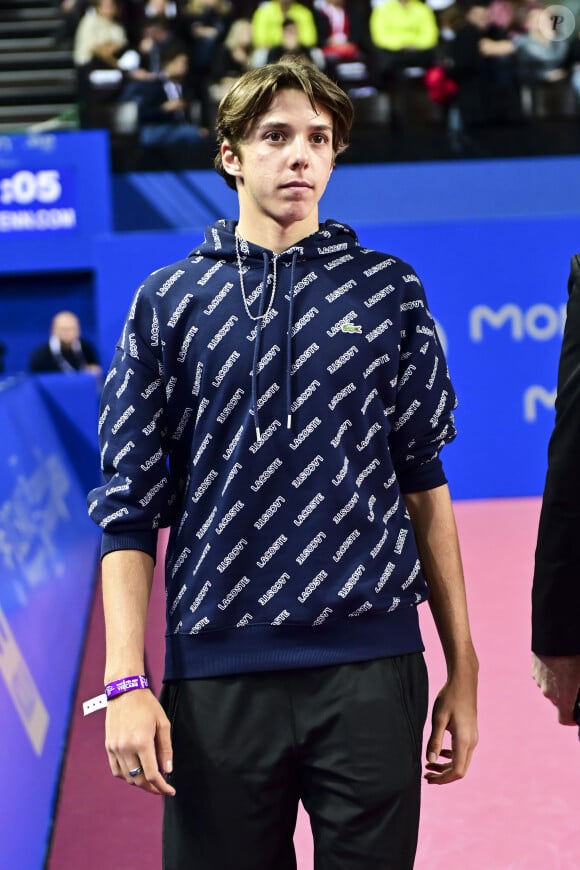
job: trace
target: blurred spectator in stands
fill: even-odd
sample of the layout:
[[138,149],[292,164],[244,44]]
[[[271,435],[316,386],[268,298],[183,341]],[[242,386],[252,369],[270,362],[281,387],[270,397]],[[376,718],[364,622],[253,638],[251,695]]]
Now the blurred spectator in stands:
[[514,35],[513,40],[517,49],[517,59],[520,73],[520,77],[523,82],[531,84],[539,82],[557,82],[562,81],[568,77],[566,63],[569,51],[569,40],[554,40],[542,25],[542,16],[544,12],[544,7],[539,6],[528,10],[524,20],[525,33]]
[[183,16],[187,23],[188,37],[191,46],[190,57],[190,69],[193,74],[205,76],[209,73],[214,55],[218,47],[223,41],[233,20],[233,12],[232,3],[227,0],[189,0],[184,7]]
[[34,350],[29,359],[29,372],[39,373],[87,371],[100,377],[102,371],[95,348],[88,340],[82,337],[79,319],[75,314],[69,311],[61,311],[54,316],[51,323],[49,340]]
[[210,97],[214,104],[218,103],[236,79],[251,68],[254,48],[252,38],[252,27],[249,19],[239,18],[233,22],[223,43],[218,47],[211,70]]
[[434,12],[421,0],[387,0],[373,7],[370,18],[370,36],[376,52],[377,71],[380,83],[389,89],[399,72],[412,68],[424,69],[435,64],[435,51],[439,37],[438,27]]
[[211,125],[211,102],[209,94],[213,60],[228,31],[233,18],[233,8],[230,0],[185,0],[181,11],[182,29],[182,36],[188,47],[188,76],[187,87],[201,107],[201,122],[204,127]]
[[94,116],[101,105],[116,99],[123,85],[125,75],[137,76],[141,74],[139,53],[131,48],[126,29],[120,21],[121,8],[117,0],[95,0],[94,4],[85,13],[79,24],[75,35],[73,49],[73,60],[77,68],[79,113],[81,127],[94,127]]
[[456,32],[464,21],[465,13],[462,7],[456,2],[446,2],[438,8],[434,7],[432,2],[428,3],[434,11],[438,22],[440,42],[444,43],[450,41],[455,38]]
[[370,28],[369,24],[372,7],[371,0],[346,0],[346,6],[349,17],[351,36],[352,40],[368,55],[372,52],[373,47],[370,35]]
[[520,93],[516,60],[516,46],[503,29],[491,23],[489,9],[484,0],[470,0],[463,23],[459,26],[454,39],[448,43],[447,50],[451,63],[450,73],[459,86],[457,105],[464,128],[479,128],[489,124],[521,120]]
[[291,18],[285,18],[282,24],[282,40],[280,44],[269,49],[266,58],[266,63],[274,63],[280,60],[284,56],[299,57],[303,57],[309,60],[322,69],[325,67],[325,62],[324,55],[320,49],[315,46],[309,48],[300,43],[298,27],[297,23]]
[[349,94],[355,90],[362,94],[363,87],[368,94],[372,83],[372,73],[361,45],[368,44],[368,25],[365,34],[360,27],[360,19],[354,16],[354,28],[351,23],[351,11],[354,5],[346,0],[314,0],[314,13],[319,39],[319,43],[326,62],[326,73],[339,83]]
[[580,116],[580,35],[577,34],[570,43],[567,63],[570,70],[570,82],[575,95],[577,109]]
[[144,4],[136,41],[145,66],[149,69],[159,71],[159,46],[168,43],[173,40],[183,40],[182,29],[184,25],[179,5],[173,0],[149,0]]
[[86,11],[79,23],[75,34],[73,50],[73,61],[77,67],[86,67],[90,65],[95,65],[103,67],[116,68],[123,51],[129,47],[128,37],[125,28],[120,22],[120,7],[117,0],[95,0],[91,7]]
[[314,0],[314,15],[317,28],[319,43],[325,55],[351,59],[359,54],[360,48],[351,37],[351,27],[349,11],[345,0]]
[[183,147],[185,155],[191,147],[197,145],[206,139],[209,131],[192,121],[192,111],[196,106],[187,88],[188,56],[186,48],[181,44],[172,43],[162,48],[161,57],[161,72],[153,78],[129,81],[121,96],[121,101],[135,101],[138,107],[139,141],[143,147],[170,148]]
[[141,66],[150,72],[159,73],[161,69],[161,54],[164,47],[179,41],[178,30],[175,24],[175,19],[169,19],[163,15],[155,17],[145,17],[138,42],[138,50],[141,60]]
[[318,34],[314,17],[312,11],[303,4],[289,0],[267,0],[258,6],[251,19],[252,24],[253,40],[256,50],[254,58],[254,65],[259,66],[266,62],[268,50],[282,44],[283,32],[283,22],[287,19],[292,19],[297,25],[299,43],[307,48],[311,48],[318,45]]
[[526,14],[526,10],[525,5],[521,3],[517,4],[509,0],[490,0],[489,5],[489,17],[491,26],[495,25],[499,28],[507,35],[511,37],[524,31],[523,20]]

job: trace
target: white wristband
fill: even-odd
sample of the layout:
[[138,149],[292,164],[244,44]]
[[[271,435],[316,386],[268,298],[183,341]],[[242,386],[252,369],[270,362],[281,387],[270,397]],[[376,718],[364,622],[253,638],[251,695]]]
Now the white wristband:
[[83,702],[83,711],[84,717],[94,712],[107,706],[107,697],[106,693],[104,693]]

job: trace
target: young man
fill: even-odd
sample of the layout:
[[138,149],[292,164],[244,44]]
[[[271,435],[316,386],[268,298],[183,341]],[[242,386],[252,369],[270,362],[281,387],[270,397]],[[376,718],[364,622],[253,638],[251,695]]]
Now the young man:
[[[100,422],[105,483],[90,494],[90,513],[103,529],[103,584],[106,627],[107,749],[113,774],[165,798],[164,869],[287,870],[296,866],[292,839],[299,799],[311,817],[316,867],[331,870],[402,870],[413,867],[418,829],[422,735],[427,703],[427,685],[416,606],[429,595],[450,675],[436,702],[427,750],[427,781],[445,784],[465,775],[476,740],[476,658],[470,635],[455,523],[438,451],[455,433],[452,414],[455,397],[422,287],[411,267],[392,256],[361,248],[352,230],[331,220],[319,225],[318,205],[339,153],[346,148],[353,108],[346,94],[311,64],[290,59],[249,72],[235,83],[219,106],[217,168],[239,197],[239,220],[217,222],[187,259],[152,274],[137,291],[106,383]],[[167,636],[163,707],[143,684],[145,625],[158,526],[171,526],[166,562]],[[451,748],[443,748],[445,730],[451,733]]]

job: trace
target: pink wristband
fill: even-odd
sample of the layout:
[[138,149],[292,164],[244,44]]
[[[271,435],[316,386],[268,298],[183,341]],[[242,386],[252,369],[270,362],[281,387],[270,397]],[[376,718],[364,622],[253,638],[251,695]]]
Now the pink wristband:
[[144,675],[134,675],[111,682],[105,685],[105,692],[108,700],[118,695],[138,689],[142,689],[149,688],[148,678]]

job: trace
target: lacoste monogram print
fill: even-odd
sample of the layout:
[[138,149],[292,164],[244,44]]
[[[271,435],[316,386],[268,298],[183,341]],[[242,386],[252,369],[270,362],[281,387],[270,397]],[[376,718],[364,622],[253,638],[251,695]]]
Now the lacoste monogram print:
[[[205,243],[187,259],[150,276],[135,295],[104,390],[99,423],[104,483],[90,494],[91,516],[112,537],[171,524],[166,573],[168,634],[201,636],[218,630],[249,631],[258,624],[277,628],[300,625],[316,630],[340,618],[358,619],[416,605],[427,593],[400,485],[433,468],[437,484],[441,479],[436,460],[442,445],[455,436],[452,413],[456,400],[421,284],[408,265],[391,256],[359,247],[351,230],[329,221],[319,233],[279,256],[276,295],[267,317],[254,323],[243,309],[231,222],[219,222],[207,232]],[[247,304],[255,317],[263,291],[270,299],[271,285],[261,249],[246,243],[241,248]]]

